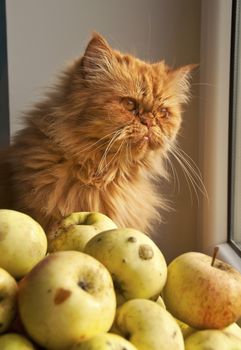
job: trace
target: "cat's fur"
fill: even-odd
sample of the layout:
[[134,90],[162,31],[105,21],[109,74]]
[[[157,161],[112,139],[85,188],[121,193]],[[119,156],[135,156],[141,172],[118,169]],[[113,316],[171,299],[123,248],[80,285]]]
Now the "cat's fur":
[[[17,133],[10,147],[3,154],[1,160],[1,185],[0,208],[13,208],[31,215],[42,225],[49,235],[61,218],[75,211],[99,211],[106,214],[115,221],[117,225],[132,227],[148,232],[159,215],[158,208],[165,206],[165,201],[155,187],[152,179],[165,176],[163,161],[174,142],[181,124],[181,106],[188,100],[189,77],[192,66],[187,66],[177,69],[171,69],[163,61],[152,64],[146,63],[130,55],[125,55],[111,48],[100,35],[95,34],[88,45],[84,55],[67,68],[59,83],[43,102],[36,104],[33,110],[29,111],[26,116],[26,127]],[[129,99],[138,105],[134,112],[128,110]]]

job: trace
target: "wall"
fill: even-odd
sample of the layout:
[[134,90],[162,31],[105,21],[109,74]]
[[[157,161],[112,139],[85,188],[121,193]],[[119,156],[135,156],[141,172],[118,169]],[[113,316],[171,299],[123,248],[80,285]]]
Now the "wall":
[[[101,0],[41,0],[7,0],[7,19],[8,41],[10,115],[10,128],[13,135],[21,126],[21,112],[42,96],[45,87],[52,83],[56,72],[71,58],[82,53],[93,31],[97,31],[104,35],[113,46],[124,51],[132,52],[141,58],[156,61],[163,58],[171,65],[178,66],[184,64],[199,62],[200,32],[200,0],[124,0],[120,1]],[[196,243],[196,228],[197,206],[198,202],[192,190],[193,201],[190,194],[187,183],[179,169],[180,177],[180,188],[179,193],[172,180],[164,189],[169,199],[172,199],[174,211],[164,214],[165,223],[157,227],[156,239],[168,260],[184,251],[195,249]],[[184,126],[180,140],[183,149],[196,161],[198,152],[198,87],[193,84],[193,98],[184,115]],[[198,81],[198,76],[194,76],[194,83]]]

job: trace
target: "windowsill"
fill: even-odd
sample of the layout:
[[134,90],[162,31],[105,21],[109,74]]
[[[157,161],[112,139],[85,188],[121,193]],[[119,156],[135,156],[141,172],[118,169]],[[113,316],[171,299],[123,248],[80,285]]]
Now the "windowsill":
[[219,258],[224,261],[231,265],[239,271],[241,272],[241,259],[240,257],[228,243],[224,243],[224,244],[217,245],[219,246],[219,251],[218,258]]

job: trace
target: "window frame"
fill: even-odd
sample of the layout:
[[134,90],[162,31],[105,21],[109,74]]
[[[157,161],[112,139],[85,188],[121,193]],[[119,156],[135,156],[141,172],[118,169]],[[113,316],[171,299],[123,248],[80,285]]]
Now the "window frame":
[[228,242],[238,255],[241,257],[241,249],[238,247],[233,238],[234,234],[234,227],[233,222],[234,216],[234,177],[235,171],[234,166],[234,162],[235,136],[234,132],[236,123],[236,118],[237,108],[236,104],[237,98],[237,75],[238,53],[239,43],[238,45],[238,40],[241,36],[236,34],[240,29],[240,16],[241,4],[240,0],[233,0],[232,5],[231,47],[230,68],[230,88],[229,121],[229,151],[228,155],[229,161],[228,167],[229,171],[228,176],[228,223],[227,221],[228,229]]
[[197,237],[197,250],[212,255],[214,246],[219,246],[219,258],[229,263],[241,272],[241,258],[237,253],[229,241],[229,223],[230,218],[229,213],[230,207],[229,203],[230,195],[229,187],[230,163],[229,159],[230,145],[230,84],[232,80],[230,80],[231,45],[231,27],[233,12],[233,0],[202,0],[201,32],[200,61],[200,90],[199,97],[200,101],[199,120],[199,165],[207,191],[210,199],[202,198],[201,204],[198,210]]
[[1,115],[0,122],[0,146],[3,147],[9,144],[10,140],[10,133],[9,110],[9,100],[8,77],[8,68],[7,45],[7,36],[6,13],[6,4],[5,0],[0,1],[0,53],[1,51],[0,60],[0,117]]

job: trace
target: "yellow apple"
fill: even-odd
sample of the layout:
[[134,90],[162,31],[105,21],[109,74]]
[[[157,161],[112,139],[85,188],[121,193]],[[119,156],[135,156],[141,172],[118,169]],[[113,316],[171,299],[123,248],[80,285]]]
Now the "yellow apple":
[[48,251],[51,252],[66,250],[72,250],[83,251],[86,244],[91,238],[101,231],[105,231],[111,229],[117,228],[116,224],[108,217],[102,213],[96,212],[75,212],[63,219],[54,235],[49,241],[48,247]]
[[184,339],[190,335],[197,331],[197,330],[191,327],[185,323],[175,318],[175,319],[181,330],[183,335]]
[[113,279],[118,302],[118,306],[125,301],[134,298],[145,298],[150,299],[158,297],[165,283],[167,274],[167,268],[165,260],[160,250],[154,242],[145,234],[137,230],[130,228],[121,228],[102,232],[93,237],[87,244],[85,248],[85,252],[91,255],[104,264],[111,273]]
[[108,270],[97,260],[83,253],[75,251],[63,251],[50,254],[34,267],[31,271],[21,282],[19,288],[19,312],[24,326],[29,335],[39,344],[44,347],[54,350],[59,350],[66,349],[76,342],[80,340],[84,341],[98,334],[109,330],[114,320],[116,308],[116,300],[112,280]]
[[160,296],[159,296],[156,301],[157,305],[158,304],[165,309],[166,309],[166,307],[162,297]]
[[36,349],[32,343],[25,337],[16,333],[7,333],[5,334],[0,336],[0,349],[3,350],[36,350]]
[[223,331],[225,331],[236,336],[237,337],[239,337],[241,341],[241,329],[237,323],[232,323],[232,324],[223,329]]
[[15,280],[8,272],[1,268],[0,269],[0,333],[2,333],[6,331],[10,325],[14,318],[17,310],[17,296],[18,286]]
[[185,350],[206,350],[204,349],[213,350],[241,350],[241,338],[232,333],[225,330],[218,330],[210,329],[208,330],[203,330],[195,332],[185,339]]
[[118,308],[115,321],[123,336],[136,346],[138,350],[184,350],[184,340],[180,329],[175,320],[169,312],[155,302],[145,299],[131,299]]
[[9,272],[14,277],[18,279],[27,274],[32,268],[36,264],[45,256],[47,249],[47,239],[45,233],[40,225],[33,219],[29,216],[20,212],[4,209],[0,209],[0,225],[1,229],[0,234],[0,266]]
[[236,322],[241,315],[241,274],[231,266],[217,259],[212,263],[212,259],[210,256],[196,252],[190,252],[181,255],[172,261],[168,267],[168,274],[167,281],[163,290],[162,295],[167,309],[178,319],[197,329],[220,329],[225,327],[232,323]]
[[73,347],[70,348],[70,350],[137,350],[137,348],[132,344],[124,338],[118,335],[110,333],[102,333],[84,342],[80,342],[76,343]]

